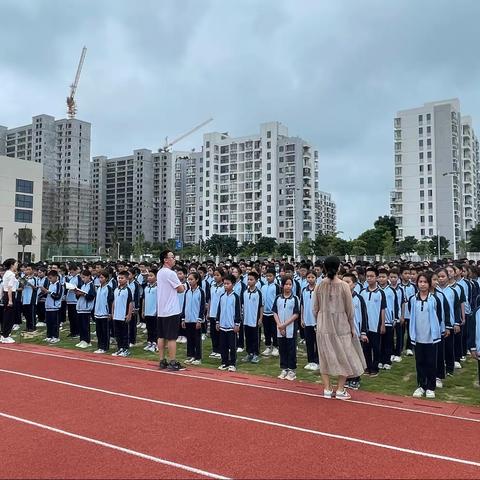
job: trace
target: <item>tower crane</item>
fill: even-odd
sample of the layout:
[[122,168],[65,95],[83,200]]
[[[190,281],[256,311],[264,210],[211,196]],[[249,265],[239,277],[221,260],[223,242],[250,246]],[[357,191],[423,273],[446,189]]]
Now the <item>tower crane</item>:
[[178,137],[172,141],[170,142],[168,141],[168,137],[165,138],[165,144],[162,149],[161,147],[158,152],[168,152],[170,148],[172,146],[185,138],[198,130],[212,121],[213,121],[213,118],[209,118],[209,119],[196,126],[187,132]]
[[68,118],[72,119],[76,117],[75,116],[77,110],[76,106],[75,99],[74,99],[79,80],[83,65],[87,49],[86,47],[83,47],[75,78],[73,83],[70,87],[70,94],[66,100],[67,106],[67,110]]

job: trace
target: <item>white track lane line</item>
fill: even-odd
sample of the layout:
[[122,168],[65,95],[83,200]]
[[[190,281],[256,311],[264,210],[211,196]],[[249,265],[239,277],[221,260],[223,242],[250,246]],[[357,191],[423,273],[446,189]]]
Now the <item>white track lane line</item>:
[[[325,399],[322,394],[318,394],[276,387],[253,384],[242,382],[201,376],[200,374],[191,374],[180,372],[168,372],[152,368],[121,364],[108,361],[97,360],[60,354],[43,352],[38,352],[12,347],[8,347],[0,345],[0,349],[4,350],[63,359],[88,363],[99,364],[116,367],[148,372],[156,374],[171,375],[199,380],[228,384],[279,392],[309,397],[319,398],[326,401],[330,401],[330,399]],[[350,399],[351,400],[344,400],[344,403],[369,406],[378,408],[394,410],[423,415],[427,415],[444,418],[451,420],[464,421],[476,423],[480,423],[480,419],[477,419],[447,414],[391,405],[385,405],[366,401]]]
[[40,423],[2,412],[0,412],[0,417],[15,421],[63,435],[90,443],[117,451],[140,458],[186,471],[214,479],[229,480],[229,477],[227,477],[210,472],[186,465],[164,459],[126,448],[113,444],[88,437]]
[[364,439],[325,432],[262,419],[233,414],[210,409],[208,409],[143,397],[77,384],[10,370],[0,369],[0,373],[10,374],[33,379],[99,393],[119,397],[186,410],[254,423],[285,429],[298,432],[360,444],[433,459],[462,464],[480,468],[480,462],[452,457],[411,449],[370,441]]

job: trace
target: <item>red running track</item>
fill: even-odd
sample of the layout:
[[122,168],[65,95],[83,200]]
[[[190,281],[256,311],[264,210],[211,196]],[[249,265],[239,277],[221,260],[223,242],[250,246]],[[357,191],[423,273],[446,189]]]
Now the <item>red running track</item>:
[[[212,375],[211,381],[189,375],[158,372],[147,362],[95,357],[53,349],[28,346],[0,347],[0,426],[3,440],[0,452],[4,460],[0,472],[1,478],[146,478],[183,478],[221,476],[232,478],[380,478],[480,478],[480,453],[478,447],[480,418],[475,418],[476,410],[471,408],[472,418],[432,415],[427,411],[419,411],[384,408],[370,404],[329,400],[306,394],[300,383],[284,388],[285,382],[270,382],[271,388],[259,388],[246,382],[246,376],[240,376],[242,383],[236,383],[234,374]],[[309,386],[308,392],[320,393],[321,387]],[[21,423],[20,419],[36,422],[36,426]],[[46,425],[62,431],[44,430]],[[228,384],[218,379],[234,380]],[[176,465],[164,465],[166,460]]]

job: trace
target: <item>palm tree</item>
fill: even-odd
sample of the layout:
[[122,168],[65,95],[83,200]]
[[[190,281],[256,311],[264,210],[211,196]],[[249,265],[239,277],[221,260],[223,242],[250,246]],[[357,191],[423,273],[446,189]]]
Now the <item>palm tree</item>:
[[46,240],[57,247],[57,253],[61,252],[60,247],[66,243],[68,239],[68,235],[66,229],[58,226],[53,229],[48,230],[46,234]]
[[25,248],[27,245],[31,245],[32,243],[36,238],[33,234],[32,229],[28,228],[25,224],[24,228],[20,228],[18,232],[13,234],[17,240],[18,244],[22,246],[22,251],[21,262],[24,263]]

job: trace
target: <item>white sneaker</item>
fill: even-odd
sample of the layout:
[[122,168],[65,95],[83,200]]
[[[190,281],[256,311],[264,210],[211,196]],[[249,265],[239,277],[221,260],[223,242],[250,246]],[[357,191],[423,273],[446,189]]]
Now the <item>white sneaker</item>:
[[402,362],[402,357],[400,356],[394,356],[392,361],[398,363]]
[[82,342],[78,342],[80,343],[76,345],[79,349],[80,348],[84,349],[92,346],[91,343],[87,343],[86,341],[80,341]]
[[437,378],[436,381],[436,388],[443,388],[443,383],[441,379]]
[[241,353],[244,352],[244,348],[240,347],[237,348],[237,353]]
[[287,380],[292,381],[296,379],[296,372],[293,370],[289,370],[287,375],[286,378]]
[[142,349],[145,351],[150,351],[150,349],[152,345],[152,343],[151,342],[147,342],[146,346]]
[[60,339],[55,337],[51,338],[51,339],[49,343],[51,344],[55,344],[60,342]]
[[216,354],[215,352],[211,352],[209,355],[209,358],[216,358]]
[[83,348],[82,345],[87,342],[81,341],[74,346],[77,347]]
[[15,323],[12,327],[12,331],[17,331],[21,328],[20,325],[16,324]]
[[44,322],[37,322],[36,325],[38,327],[45,327],[46,325],[46,323]]
[[215,353],[215,358],[220,359],[221,359],[221,354],[219,353]]
[[235,366],[234,365],[230,365],[228,368],[228,371],[231,372],[236,372],[237,370]]
[[425,394],[425,390],[421,387],[418,387],[414,392],[412,396],[416,398],[421,398]]
[[466,356],[462,356],[460,359],[461,362],[465,362],[466,360]]
[[270,356],[272,353],[272,349],[271,347],[267,347],[262,353],[263,356]]
[[7,344],[11,344],[15,343],[15,341],[12,337],[8,336],[9,337],[5,337],[2,339],[2,343]]
[[187,358],[184,363],[186,364],[190,364],[194,361],[194,357],[189,357],[191,358]]
[[[50,342],[52,339],[52,337],[47,337],[42,340],[45,342]],[[2,344],[3,342],[3,336],[2,338]]]
[[202,361],[200,360],[194,360],[190,363],[193,365],[201,365],[202,363]]
[[224,364],[221,365],[217,368],[222,371],[224,371],[228,370],[228,366]]
[[118,356],[123,357],[128,357],[130,355],[130,351],[127,349],[122,350],[119,354],[118,352]]
[[389,364],[384,364],[383,367],[384,370],[391,370],[392,366]]
[[454,368],[457,369],[462,369],[462,364],[461,366],[460,362],[454,362]]
[[312,366],[311,371],[319,371],[319,365],[316,363],[312,363]]
[[275,346],[272,350],[271,356],[276,357],[278,357],[279,356],[279,352],[277,347],[276,349]]
[[304,368],[304,369],[308,370],[312,370],[312,368],[314,364],[313,363],[309,363],[305,365]]
[[206,334],[202,334],[201,337],[202,341],[205,341],[206,339]]
[[435,391],[430,390],[426,390],[426,398],[432,399],[435,398]]
[[394,362],[392,361],[396,361],[393,359],[395,359],[395,355],[391,355],[390,360],[390,361]]
[[288,374],[288,371],[284,369],[285,370],[282,370],[280,374],[277,378],[282,379],[282,380],[286,378]]
[[183,337],[182,335],[180,343],[182,344],[186,344],[187,343],[187,339],[184,335]]
[[131,348],[135,347],[135,344],[133,343],[129,343],[129,347]]
[[106,352],[106,351],[102,349],[98,349],[96,350],[92,353],[99,354],[105,354]]
[[124,349],[121,349],[117,350],[118,351],[112,353],[111,355],[114,356],[119,356],[121,352],[122,354],[123,350]]
[[384,364],[383,363],[379,363],[378,365],[378,369],[380,370],[384,368]]
[[406,356],[413,356],[414,354],[412,350],[411,349],[407,349],[406,352]]
[[331,399],[333,395],[333,390],[324,389],[323,395],[325,399],[326,398],[327,398]]
[[343,391],[336,390],[335,397],[337,399],[343,400],[347,400],[351,399],[351,396],[345,388]]

